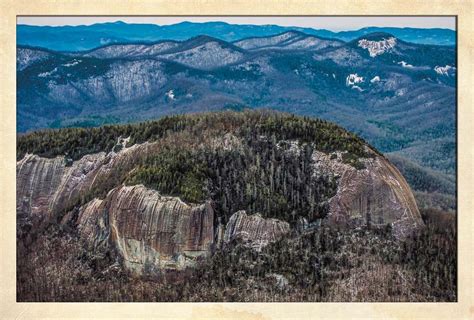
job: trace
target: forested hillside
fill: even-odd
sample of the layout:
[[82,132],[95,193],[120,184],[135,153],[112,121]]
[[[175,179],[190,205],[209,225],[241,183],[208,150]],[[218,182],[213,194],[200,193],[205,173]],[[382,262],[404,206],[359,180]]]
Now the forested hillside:
[[455,120],[456,52],[454,46],[424,45],[408,42],[389,33],[379,32],[364,34],[348,42],[307,34],[296,29],[275,35],[242,39],[234,43],[203,35],[180,41],[169,39],[151,43],[111,43],[88,51],[61,52],[37,47],[17,46],[17,131],[22,132],[47,128],[100,126],[106,124],[134,122],[175,114],[211,111],[268,108],[332,121],[350,131],[358,134],[382,152],[389,152],[408,159],[419,165],[453,176],[455,172]]
[[269,111],[228,112],[163,117],[158,120],[134,124],[105,126],[97,128],[71,128],[33,132],[18,137],[17,192],[17,293],[19,301],[456,301],[456,232],[454,215],[437,210],[418,210],[410,189],[401,175],[381,154],[359,137],[330,122]]

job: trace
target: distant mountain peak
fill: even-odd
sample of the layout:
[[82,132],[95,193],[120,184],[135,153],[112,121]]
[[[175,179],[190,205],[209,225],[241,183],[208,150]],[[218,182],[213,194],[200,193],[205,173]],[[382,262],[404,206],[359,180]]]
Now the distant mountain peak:
[[328,30],[274,25],[243,25],[231,24],[220,21],[212,21],[200,23],[185,21],[174,24],[167,25],[128,23],[120,21],[76,26],[51,26],[17,25],[17,44],[22,44],[42,47],[57,51],[79,51],[90,50],[102,46],[105,38],[120,43],[155,42],[161,40],[185,41],[199,35],[206,35],[229,42],[237,42],[245,39],[277,36],[283,34],[294,37],[318,37],[314,39],[350,42],[364,35],[371,36],[378,34],[382,36],[387,32],[406,42],[442,45],[455,45],[455,31],[447,29],[395,28],[370,27],[357,30],[334,32]]
[[355,40],[354,41],[356,42],[363,39],[374,41],[378,41],[391,38],[394,38],[398,40],[393,34],[386,32],[371,32],[371,33],[361,36]]
[[206,35],[199,35],[197,36],[192,38],[188,40],[182,42],[181,46],[180,47],[176,49],[183,50],[190,49],[208,44],[209,43],[216,43],[220,45],[222,47],[227,48],[238,51],[241,51],[242,49],[232,44],[217,38]]
[[280,34],[281,35],[286,34],[296,36],[309,36],[309,35],[301,31],[295,30],[291,29],[293,30],[286,31]]

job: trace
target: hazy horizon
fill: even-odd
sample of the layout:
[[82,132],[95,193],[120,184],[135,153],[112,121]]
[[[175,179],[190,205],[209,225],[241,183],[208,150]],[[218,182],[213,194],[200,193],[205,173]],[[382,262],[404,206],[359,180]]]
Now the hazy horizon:
[[440,28],[454,30],[456,29],[456,20],[454,16],[439,16],[435,17],[417,16],[346,16],[342,17],[314,16],[309,17],[295,16],[273,16],[267,17],[243,16],[221,17],[162,16],[146,17],[106,16],[96,16],[92,17],[88,16],[17,16],[17,24],[35,26],[86,26],[101,23],[105,23],[122,22],[130,24],[153,24],[161,26],[174,24],[184,22],[203,23],[208,22],[221,22],[240,25],[279,25],[279,26],[320,29],[325,29],[337,32],[337,31],[356,30],[368,27],[422,28],[427,29]]

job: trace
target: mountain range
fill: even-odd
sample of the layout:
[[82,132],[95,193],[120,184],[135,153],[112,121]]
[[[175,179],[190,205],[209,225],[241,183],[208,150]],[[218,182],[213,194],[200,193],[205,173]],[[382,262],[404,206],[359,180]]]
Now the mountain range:
[[[185,41],[165,40],[152,43],[122,44],[110,44],[92,50],[63,52],[19,45],[17,51],[17,130],[22,132],[44,128],[87,126],[139,121],[173,114],[231,109],[268,108],[330,120],[359,135],[387,155],[399,156],[406,160],[397,162],[410,168],[420,166],[433,170],[434,175],[422,173],[424,177],[436,177],[435,181],[448,181],[448,189],[454,191],[456,114],[456,52],[454,46],[423,45],[406,42],[388,33],[373,33],[348,42],[309,35],[298,31],[290,31],[267,37],[253,37],[230,42],[207,36],[198,36]],[[424,187],[416,190],[422,192],[429,191]]]
[[[267,302],[378,301],[456,301],[456,161],[456,99],[457,63],[455,46],[413,43],[387,32],[368,33],[349,40],[320,36],[293,29],[270,35],[253,34],[228,40],[201,33],[193,37],[113,42],[90,48],[60,50],[17,44],[17,156],[16,171],[17,301],[201,301]],[[98,34],[95,30],[83,38],[94,42]],[[67,39],[67,33],[49,39]]]
[[161,40],[176,40],[180,41],[189,39],[199,35],[205,35],[221,39],[228,42],[232,42],[251,37],[267,37],[293,30],[320,37],[349,41],[374,32],[383,32],[390,33],[398,38],[408,42],[425,44],[452,45],[456,44],[456,34],[454,30],[436,28],[428,29],[416,28],[368,27],[357,30],[335,32],[323,29],[317,29],[298,27],[290,27],[274,25],[248,25],[230,24],[223,22],[211,22],[201,23],[185,22],[169,25],[141,24],[129,24],[119,21],[113,23],[100,23],[91,25],[69,26],[47,26],[17,25],[17,44],[44,47],[52,50],[63,51],[89,50],[107,44],[116,43],[153,42]]

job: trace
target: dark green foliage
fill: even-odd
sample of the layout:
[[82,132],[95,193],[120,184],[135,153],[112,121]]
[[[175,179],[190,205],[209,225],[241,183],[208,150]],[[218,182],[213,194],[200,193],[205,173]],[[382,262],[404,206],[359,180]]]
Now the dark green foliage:
[[[95,197],[103,197],[109,190],[123,182],[134,185],[141,183],[166,195],[178,196],[189,202],[201,202],[210,198],[215,202],[217,214],[226,220],[236,211],[260,212],[264,216],[275,217],[294,223],[297,217],[304,216],[311,220],[324,217],[328,209],[327,200],[334,195],[337,186],[335,180],[326,176],[312,177],[312,156],[314,149],[326,152],[344,151],[344,161],[361,170],[359,157],[368,157],[363,140],[333,124],[317,119],[302,118],[268,111],[243,111],[165,117],[160,120],[129,125],[107,126],[96,128],[71,128],[30,133],[18,138],[18,159],[27,152],[49,157],[64,155],[67,166],[85,154],[103,151],[121,152],[122,146],[118,143],[119,137],[130,137],[129,145],[169,138],[174,142],[163,143],[160,151],[143,160],[139,157],[129,168],[116,168],[113,176],[100,183],[96,183],[94,189],[72,201],[67,209],[83,204]],[[228,134],[240,144],[228,150],[222,147],[213,148],[214,141],[224,141]],[[292,150],[292,143],[299,144],[296,151]],[[208,147],[196,147],[201,142]],[[185,142],[190,139],[193,143]]]
[[[80,205],[95,197],[102,197],[112,188],[125,181],[129,184],[143,184],[165,195],[179,196],[185,201],[198,203],[211,198],[216,205],[216,212],[226,220],[236,211],[260,212],[263,216],[276,217],[294,223],[299,215],[312,219],[324,217],[328,209],[327,201],[336,191],[336,180],[326,176],[312,177],[312,156],[314,149],[326,152],[344,151],[344,161],[362,170],[359,158],[370,156],[365,150],[365,141],[333,124],[319,119],[304,118],[268,111],[245,111],[241,112],[228,112],[165,117],[159,120],[129,125],[106,126],[98,128],[72,128],[35,132],[18,137],[18,159],[27,152],[46,157],[65,155],[67,165],[86,154],[104,151],[120,152],[122,146],[118,144],[119,137],[131,137],[128,146],[169,137],[174,143],[164,143],[159,152],[128,168],[117,168],[113,177],[99,184],[85,195],[71,202],[71,206]],[[230,149],[208,147],[217,141],[224,141],[228,134],[239,142]],[[296,151],[292,150],[292,143],[299,144]],[[196,147],[199,142],[203,142],[206,148]],[[187,145],[187,139],[194,141]]]
[[251,131],[255,134],[266,135],[275,135],[279,139],[297,139],[304,142],[311,142],[315,144],[315,149],[327,152],[338,151],[347,151],[361,157],[368,156],[364,149],[365,142],[353,134],[332,123],[318,119],[303,117],[268,111],[246,111],[241,113],[233,112],[208,113],[188,115],[167,116],[155,121],[150,121],[128,125],[112,125],[95,128],[70,128],[58,130],[44,130],[18,136],[17,149],[17,156],[20,160],[26,152],[48,157],[66,155],[75,160],[80,159],[83,155],[103,151],[110,151],[117,142],[118,137],[131,137],[130,145],[156,140],[174,132],[187,131],[195,134],[206,129],[215,129],[224,134],[231,130],[245,134]]
[[214,202],[217,215],[224,217],[224,222],[237,210],[247,210],[251,212],[259,212],[264,216],[295,222],[297,217],[304,216],[311,220],[324,217],[328,209],[326,201],[335,194],[337,186],[335,180],[326,176],[313,177],[312,160],[313,147],[306,143],[300,152],[291,151],[290,146],[282,142],[278,143],[275,136],[263,140],[250,131],[243,138],[243,143],[233,150],[213,149],[200,149],[193,152],[173,147],[162,148],[160,152],[151,156],[132,172],[125,182],[132,185],[141,183],[163,193],[181,197],[184,201],[199,202],[210,198]]
[[147,163],[136,168],[127,179],[126,183],[133,185],[141,183],[162,193],[170,195],[179,196],[184,200],[190,202],[197,202],[205,200],[208,196],[205,188],[207,179],[205,163],[196,158],[190,151],[175,149],[164,149],[146,161]]
[[359,161],[359,157],[351,153],[344,153],[342,156],[342,158],[343,162],[347,163],[353,166],[358,170],[364,169],[365,167],[365,165],[361,162]]
[[355,156],[362,157],[369,157],[368,153],[364,149],[365,142],[364,140],[332,123],[319,119],[315,119],[291,115],[284,117],[267,117],[257,125],[257,132],[267,135],[275,135],[277,139],[292,140],[296,139],[303,142],[310,142],[315,144],[315,149],[321,151],[329,153],[335,151],[347,151]]
[[367,123],[375,124],[378,128],[382,129],[388,133],[386,137],[380,137],[373,140],[373,144],[385,152],[390,152],[406,148],[414,141],[413,135],[407,132],[393,123],[393,121],[384,121],[368,120]]
[[[185,121],[184,116],[173,116],[171,117],[165,117],[160,120],[153,122],[148,122],[130,125],[109,125],[96,128],[66,128],[58,130],[48,130],[38,131],[18,136],[17,143],[17,158],[21,159],[25,153],[33,153],[45,157],[52,157],[64,155],[74,160],[80,159],[82,156],[103,151],[108,152],[116,145],[119,137],[126,137],[131,136],[131,144],[138,142],[144,142],[149,139],[157,139],[162,137],[168,132],[183,130]],[[182,122],[178,121],[183,118]]]
[[45,157],[53,157],[63,155],[74,160],[76,160],[87,154],[96,153],[103,151],[109,152],[116,145],[119,136],[126,134],[130,127],[126,126],[104,126],[104,127],[85,129],[86,128],[71,128],[56,130],[47,130],[35,132],[17,137],[17,158],[21,159],[25,153],[33,153]]

